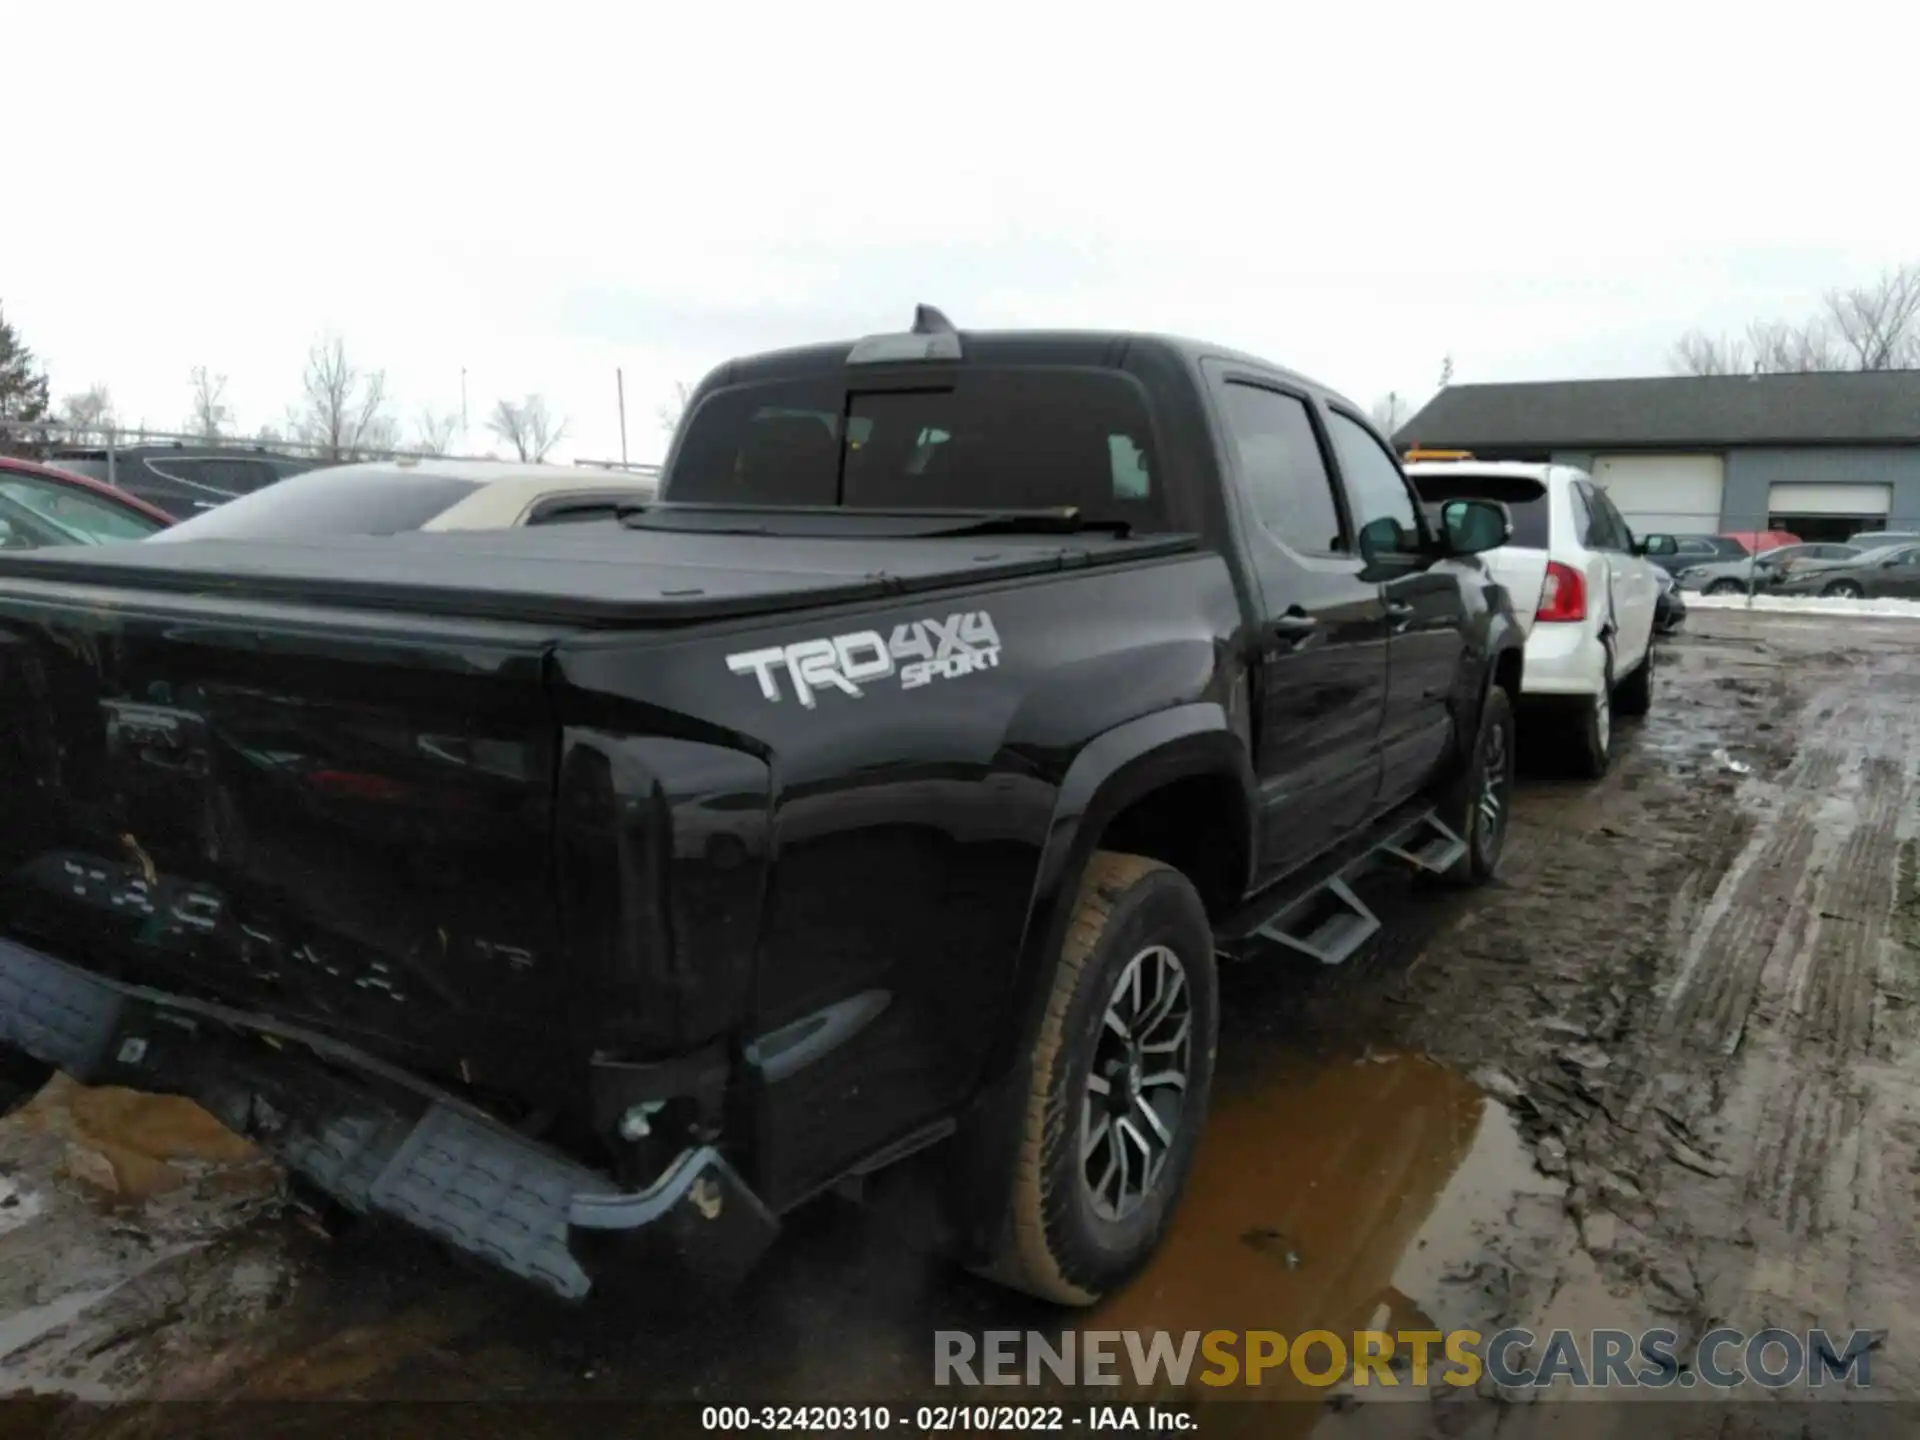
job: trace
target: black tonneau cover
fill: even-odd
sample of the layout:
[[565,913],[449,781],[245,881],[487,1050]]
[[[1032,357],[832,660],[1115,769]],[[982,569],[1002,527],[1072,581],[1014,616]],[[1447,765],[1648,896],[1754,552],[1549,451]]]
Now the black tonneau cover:
[[737,617],[1177,553],[1198,543],[1192,536],[1024,535],[826,538],[635,529],[611,523],[489,532],[422,532],[380,537],[329,537],[312,541],[205,541],[0,552],[0,588],[20,593],[22,580],[133,590],[400,609],[413,613],[599,627]]

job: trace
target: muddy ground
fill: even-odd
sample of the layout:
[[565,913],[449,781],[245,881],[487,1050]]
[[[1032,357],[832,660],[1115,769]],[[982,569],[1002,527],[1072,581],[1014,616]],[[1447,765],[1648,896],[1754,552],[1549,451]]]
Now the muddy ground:
[[[1414,891],[1394,876],[1373,887],[1394,918],[1382,944],[1340,970],[1272,970],[1228,976],[1216,1106],[1174,1236],[1144,1278],[1079,1324],[1120,1329],[1527,1327],[1882,1329],[1869,1397],[1920,1401],[1914,1183],[1920,1158],[1920,622],[1812,620],[1701,610],[1663,651],[1652,718],[1623,730],[1615,772],[1597,787],[1527,776],[1498,885],[1465,898]],[[35,1424],[62,1433],[205,1428],[205,1406],[81,1414],[58,1400],[463,1400],[559,1402],[603,1398],[860,1401],[924,1394],[935,1329],[1058,1328],[1064,1322],[955,1271],[928,1251],[912,1198],[863,1210],[835,1199],[803,1212],[750,1288],[713,1314],[668,1320],[561,1311],[404,1237],[309,1235],[278,1203],[277,1174],[190,1106],[57,1084],[0,1128],[0,1389],[49,1396]],[[1294,1407],[1208,1404],[1202,1434],[1491,1434],[1525,1405],[1482,1388],[1326,1394]],[[1799,1390],[1763,1406],[1666,1407],[1654,1431],[1626,1405],[1603,1406],[1615,1432],[1696,1433],[1798,1432],[1817,1401]],[[480,1410],[447,1406],[415,1415],[410,1432],[489,1433]],[[329,1417],[315,1434],[360,1428],[362,1412],[307,1406]]]

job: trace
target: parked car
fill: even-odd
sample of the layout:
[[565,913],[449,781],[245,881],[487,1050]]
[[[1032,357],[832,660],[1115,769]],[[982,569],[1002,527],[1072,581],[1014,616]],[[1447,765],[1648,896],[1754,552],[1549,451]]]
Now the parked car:
[[569,466],[482,460],[431,459],[370,462],[313,469],[180,523],[163,537],[172,544],[206,539],[290,539],[334,535],[386,535],[418,530],[487,530],[610,516],[621,506],[643,504],[657,494],[657,480],[635,473],[577,469]]
[[1812,542],[1778,547],[1742,559],[1690,566],[1677,572],[1676,579],[1682,589],[1713,595],[1745,593],[1750,589],[1765,589],[1777,583],[1797,567],[1811,561],[1844,561],[1863,553],[1858,546],[1833,542]]
[[1850,560],[1804,566],[1784,578],[1769,593],[1785,595],[1816,595],[1831,598],[1920,598],[1920,543],[1879,547],[1862,553]]
[[1676,535],[1659,534],[1648,537],[1646,556],[1655,565],[1672,573],[1695,565],[1734,561],[1748,556],[1750,552],[1742,541],[1728,536],[1684,534]]
[[1656,580],[1659,590],[1655,613],[1655,631],[1657,635],[1671,635],[1680,629],[1687,615],[1685,600],[1680,588],[1671,574],[1656,567]]
[[1494,575],[1506,587],[1527,638],[1520,701],[1555,726],[1561,748],[1578,771],[1593,778],[1605,773],[1612,757],[1612,714],[1645,715],[1651,706],[1652,640],[1659,595],[1658,573],[1603,490],[1584,472],[1565,465],[1451,460],[1409,464],[1408,477],[1430,506],[1471,498],[1504,503],[1513,516],[1514,540],[1483,557]]
[[1896,544],[1920,543],[1920,531],[1869,530],[1855,533],[1847,542],[1863,551]]
[[150,504],[175,519],[186,519],[315,467],[316,462],[254,450],[188,446],[176,443],[113,448],[56,447],[48,462],[111,485]]
[[72,545],[92,545],[143,539],[164,529],[173,522],[159,509],[85,476],[28,461],[0,456],[0,548],[13,550]]
[[1348,399],[1255,358],[1151,336],[962,333],[925,311],[910,332],[732,361],[702,382],[674,439],[657,505],[584,523],[501,530],[163,544],[0,557],[0,698],[20,743],[0,749],[0,1040],[85,1081],[190,1094],[346,1208],[401,1220],[560,1296],[657,1283],[670,1261],[738,1271],[765,1250],[783,1213],[831,1187],[942,1142],[962,1255],[1008,1285],[1087,1306],[1134,1274],[1170,1225],[1206,1114],[1219,1009],[1214,956],[1344,961],[1381,927],[1346,879],[1372,861],[1471,886],[1495,874],[1507,827],[1523,632],[1479,556],[1512,537],[1502,506],[1460,499],[1429,526],[1386,440]]

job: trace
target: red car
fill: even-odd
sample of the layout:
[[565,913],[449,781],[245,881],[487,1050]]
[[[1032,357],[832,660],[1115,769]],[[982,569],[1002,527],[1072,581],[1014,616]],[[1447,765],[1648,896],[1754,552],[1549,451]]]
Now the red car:
[[0,549],[26,549],[60,545],[99,544],[142,539],[175,523],[164,511],[99,480],[29,461],[0,455]]
[[1799,536],[1781,530],[1773,530],[1765,532],[1723,532],[1722,538],[1732,539],[1744,546],[1749,554],[1757,556],[1770,550],[1789,545],[1802,543]]

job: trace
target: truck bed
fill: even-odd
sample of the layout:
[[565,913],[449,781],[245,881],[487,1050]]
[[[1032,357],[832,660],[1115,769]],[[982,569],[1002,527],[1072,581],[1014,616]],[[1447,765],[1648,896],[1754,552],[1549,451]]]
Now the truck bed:
[[1147,558],[1191,548],[1192,538],[1166,535],[1124,540],[1103,535],[904,538],[889,537],[823,538],[638,529],[607,522],[501,532],[420,533],[375,537],[330,537],[314,543],[206,541],[0,553],[0,596],[42,598],[48,585],[212,595],[225,599],[332,603],[421,615],[488,618],[567,627],[615,627],[741,617],[898,594],[937,586],[1039,575],[1071,567]]

